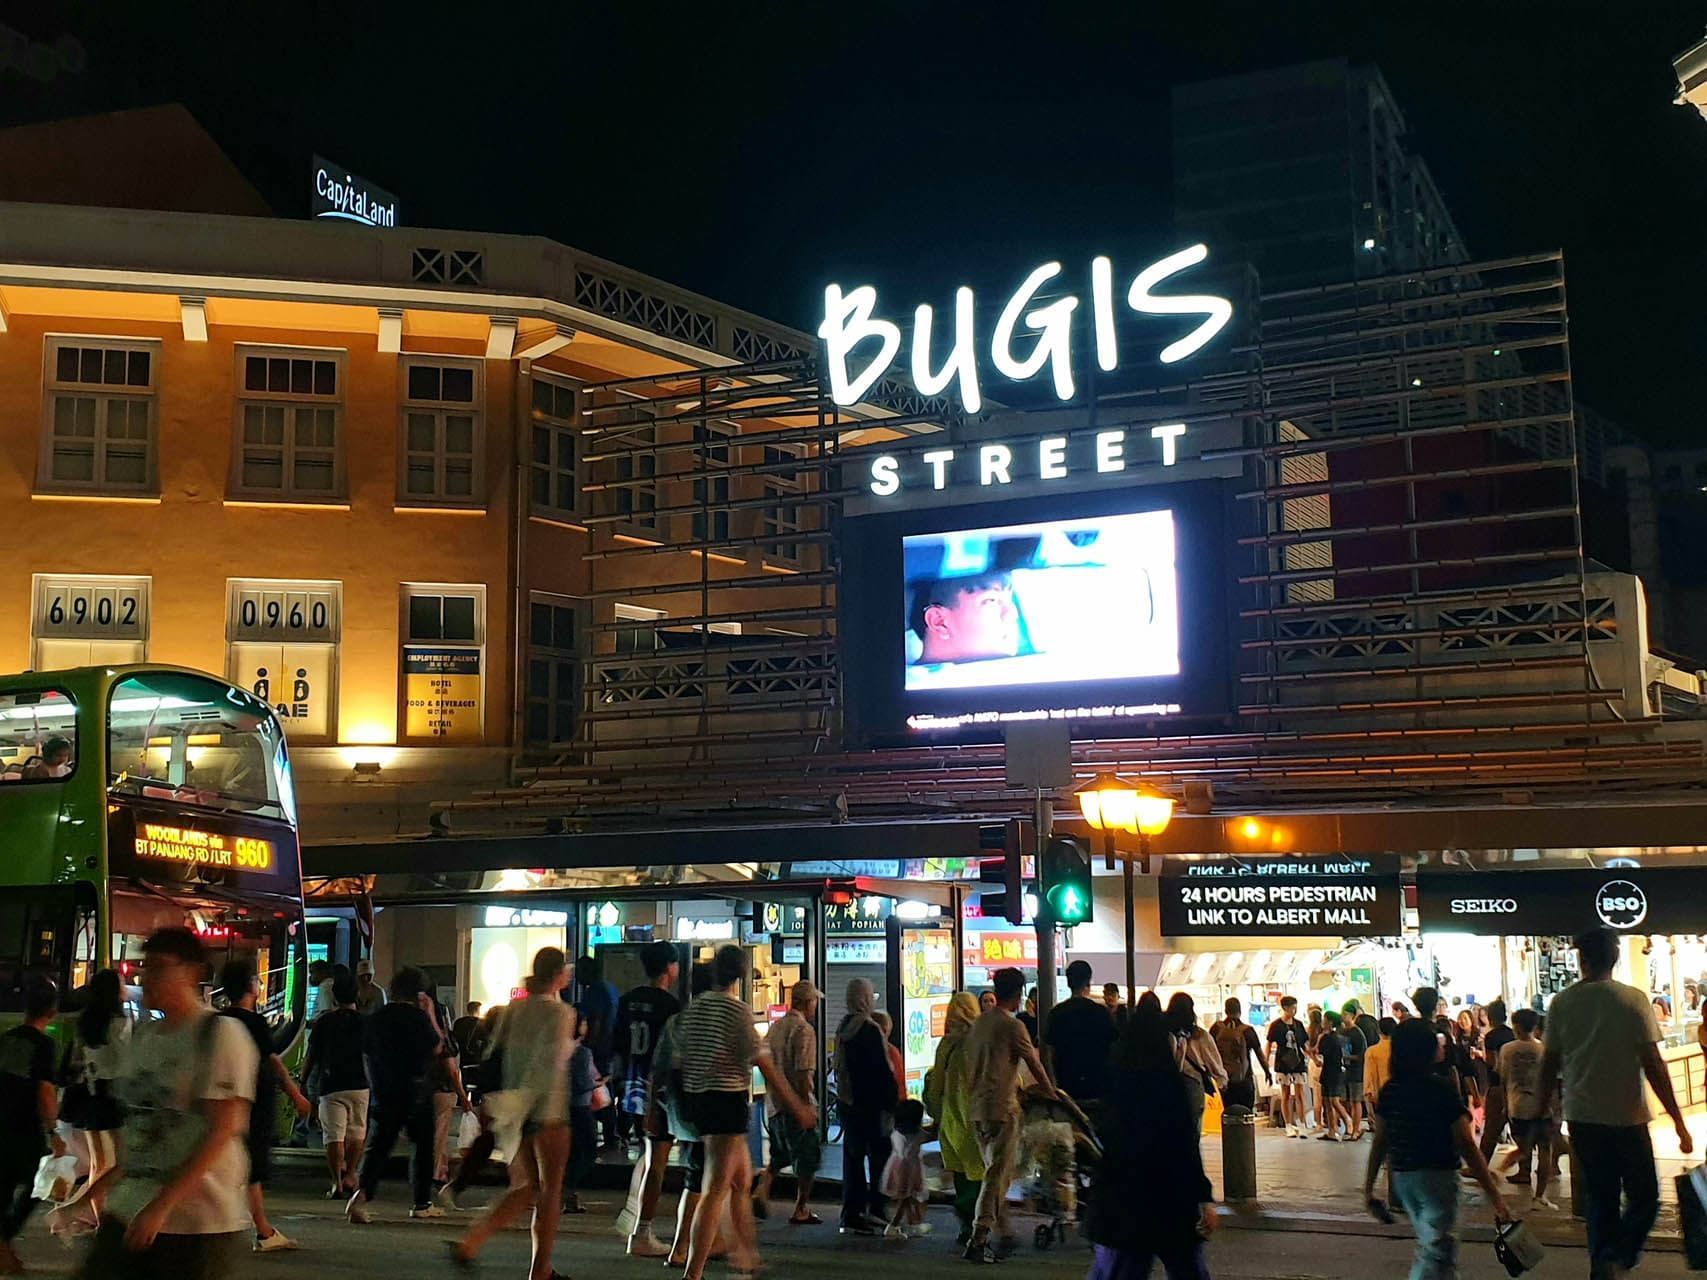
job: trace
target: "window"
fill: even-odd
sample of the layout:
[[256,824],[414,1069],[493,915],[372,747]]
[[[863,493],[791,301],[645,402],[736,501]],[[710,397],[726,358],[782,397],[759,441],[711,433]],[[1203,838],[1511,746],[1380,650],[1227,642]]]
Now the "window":
[[529,659],[524,733],[527,745],[542,746],[572,742],[577,729],[580,694],[580,663],[576,646],[577,622],[575,603],[562,598],[535,593],[530,600]]
[[472,506],[481,503],[481,415],[479,407],[479,371],[475,364],[408,359],[404,360],[403,458],[402,501],[416,503]]
[[577,507],[578,489],[576,466],[577,447],[575,391],[570,387],[536,374],[532,378],[531,447],[532,483],[532,508],[535,513],[550,516],[574,516]]
[[731,460],[731,439],[734,433],[730,428],[701,425],[695,427],[695,440],[700,445],[695,462],[708,473],[705,478],[693,480],[693,501],[704,509],[694,512],[692,519],[693,540],[698,543],[726,543],[730,537],[730,477],[720,473],[729,467]]
[[640,625],[620,627],[615,631],[615,647],[618,654],[657,653],[662,647],[659,628],[642,624],[665,618],[665,610],[621,603],[614,605],[614,620],[619,623],[628,622]]
[[[798,468],[764,472],[764,489],[767,497],[777,500],[761,509],[760,525],[762,536],[768,540],[764,549],[768,557],[799,563],[804,556],[803,545],[796,537],[803,529],[800,496],[807,492],[807,480]],[[766,467],[787,468],[801,459],[797,451],[783,446],[765,445],[764,462]]]
[[228,677],[273,707],[291,740],[332,738],[335,732],[341,585],[336,582],[231,579],[228,585]]
[[341,497],[345,490],[342,451],[342,353],[238,347],[238,420],[233,493],[245,496],[305,501],[326,501]]
[[63,690],[45,688],[0,694],[0,784],[58,781],[73,774],[77,763],[76,704]]
[[426,584],[403,587],[403,642],[401,655],[404,689],[405,737],[449,744],[483,741],[483,661],[485,589],[481,586],[444,586]]
[[120,664],[144,661],[147,655],[151,579],[144,577],[116,577],[81,575],[35,575],[32,627],[32,667],[40,671],[104,664]]
[[[659,439],[656,426],[645,426],[618,433],[600,442],[600,452],[618,452],[618,456],[600,468],[612,487],[606,490],[608,513],[619,517],[628,524],[648,530],[656,530],[658,522],[655,512],[658,504],[656,445]],[[639,450],[621,454],[622,450]]]
[[45,397],[47,421],[39,479],[48,489],[145,494],[157,488],[154,432],[157,344],[99,339],[51,338],[47,340]]

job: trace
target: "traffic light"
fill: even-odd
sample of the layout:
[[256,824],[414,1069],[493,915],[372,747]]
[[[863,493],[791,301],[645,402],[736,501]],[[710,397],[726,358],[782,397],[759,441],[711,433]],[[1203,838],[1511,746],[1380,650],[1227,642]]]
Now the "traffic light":
[[999,851],[1000,857],[983,857],[980,862],[980,908],[985,918],[1004,917],[1014,924],[1024,923],[1024,897],[1022,889],[1022,862],[1020,838],[1020,823],[1015,819],[998,826],[986,826],[981,830],[980,847],[985,850]]
[[1087,846],[1079,840],[1068,837],[1051,838],[1045,849],[1040,870],[1041,895],[1050,908],[1050,913],[1055,923],[1068,926],[1091,922],[1094,909],[1090,854]]

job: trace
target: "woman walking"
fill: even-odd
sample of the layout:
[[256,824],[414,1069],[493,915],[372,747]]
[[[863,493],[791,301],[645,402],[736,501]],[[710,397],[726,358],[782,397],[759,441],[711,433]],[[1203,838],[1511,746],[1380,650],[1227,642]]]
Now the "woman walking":
[[1391,1155],[1393,1193],[1413,1224],[1417,1240],[1410,1280],[1453,1280],[1457,1275],[1457,1221],[1459,1202],[1459,1167],[1462,1162],[1487,1194],[1498,1221],[1510,1221],[1510,1215],[1472,1133],[1471,1117],[1457,1089],[1435,1071],[1435,1040],[1426,1036],[1395,1036],[1392,1043],[1391,1076],[1377,1100],[1373,1143],[1367,1164],[1364,1190],[1371,1212],[1381,1221],[1389,1218],[1387,1207],[1372,1196],[1376,1176]]
[[715,1243],[725,1206],[729,1206],[734,1234],[730,1263],[735,1277],[753,1276],[760,1266],[751,1201],[752,1170],[747,1135],[749,1121],[751,1069],[758,1066],[779,1105],[791,1111],[802,1128],[817,1124],[813,1105],[798,1097],[765,1048],[754,1027],[753,1011],[737,991],[747,973],[747,953],[737,945],[724,945],[713,958],[712,990],[695,1000],[674,1020],[674,1046],[680,1062],[685,1111],[706,1147],[706,1169],[700,1201],[694,1213],[685,1280],[701,1280]]
[[1171,1036],[1174,1059],[1185,1084],[1187,1101],[1200,1137],[1207,1093],[1226,1088],[1228,1076],[1213,1040],[1198,1023],[1193,999],[1186,992],[1177,992],[1171,998],[1166,1009],[1166,1021]]
[[963,1248],[971,1238],[976,1202],[984,1171],[983,1160],[966,1106],[970,1085],[963,1052],[965,1036],[981,1012],[977,997],[964,992],[952,996],[946,1013],[943,1039],[939,1043],[933,1065],[924,1082],[924,1102],[927,1112],[936,1122],[943,1166],[953,1176],[955,1213],[961,1228],[958,1244]]
[[[116,1139],[123,1122],[123,1112],[113,1088],[132,1030],[132,1020],[124,1004],[122,980],[116,970],[100,970],[91,981],[84,1009],[79,1016],[76,1038],[66,1072],[65,1117],[83,1139],[88,1167],[87,1187],[96,1188],[103,1174],[114,1166],[117,1156]],[[92,1207],[99,1213],[99,1192],[91,1196]]]
[[568,980],[566,955],[559,948],[547,947],[535,954],[525,1000],[512,1003],[502,1023],[496,1051],[502,1054],[503,1089],[514,1096],[504,1099],[504,1130],[520,1125],[520,1143],[510,1167],[510,1189],[460,1241],[448,1242],[452,1259],[459,1266],[471,1268],[485,1244],[531,1205],[532,1210],[530,1280],[559,1280],[551,1262],[561,1207],[564,1174],[569,1152],[569,1061],[574,1048],[574,1011],[560,999]]
[[857,978],[850,981],[847,990],[848,1013],[837,1030],[836,1069],[844,1142],[842,1204],[839,1226],[842,1234],[877,1235],[883,1230],[881,1180],[890,1145],[885,1122],[897,1102],[896,1080],[888,1056],[889,1044],[875,1018],[875,990],[869,980]]
[[1091,1195],[1088,1230],[1095,1254],[1086,1280],[1146,1280],[1158,1260],[1169,1280],[1208,1280],[1203,1244],[1216,1227],[1212,1188],[1203,1168],[1186,1077],[1177,1067],[1170,1025],[1163,1017],[1138,1009],[1124,1023],[1112,1054],[1100,1130],[1105,1155]]

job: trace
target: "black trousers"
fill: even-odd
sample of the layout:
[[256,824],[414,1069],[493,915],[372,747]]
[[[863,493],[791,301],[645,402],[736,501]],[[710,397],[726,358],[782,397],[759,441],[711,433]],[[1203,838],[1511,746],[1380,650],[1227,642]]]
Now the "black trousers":
[[0,1166],[0,1243],[10,1243],[22,1229],[34,1206],[33,1191],[37,1160],[26,1161],[13,1159]]
[[1587,1205],[1586,1222],[1592,1277],[1612,1277],[1615,1268],[1628,1269],[1636,1264],[1659,1211],[1659,1188],[1648,1127],[1570,1123],[1572,1157],[1581,1162]]
[[1248,1075],[1242,1079],[1229,1081],[1223,1088],[1223,1103],[1227,1106],[1239,1105],[1254,1111],[1256,1098],[1255,1081]]
[[844,1107],[842,1112],[843,1126],[843,1188],[840,1226],[856,1225],[864,1216],[883,1217],[884,1199],[880,1190],[883,1171],[890,1152],[890,1140],[886,1133],[883,1113],[855,1107]]
[[570,1149],[563,1187],[565,1194],[577,1191],[582,1186],[587,1175],[596,1166],[599,1137],[595,1114],[588,1108],[570,1107]]
[[374,1101],[374,1134],[364,1153],[360,1174],[360,1187],[370,1201],[376,1198],[383,1168],[390,1157],[400,1135],[406,1134],[413,1146],[410,1161],[410,1178],[413,1208],[425,1208],[431,1201],[434,1151],[434,1115],[430,1099],[403,1098],[391,1099],[376,1097]]
[[74,1274],[78,1280],[230,1280],[247,1254],[248,1231],[201,1235],[159,1234],[150,1248],[138,1251],[124,1247],[126,1224],[110,1216],[103,1219],[86,1256]]

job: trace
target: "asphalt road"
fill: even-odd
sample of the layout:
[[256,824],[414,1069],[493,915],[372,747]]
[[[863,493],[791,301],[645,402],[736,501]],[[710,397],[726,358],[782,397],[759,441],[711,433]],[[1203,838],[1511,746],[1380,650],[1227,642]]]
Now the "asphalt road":
[[[454,1280],[462,1275],[447,1264],[443,1244],[472,1213],[445,1220],[410,1221],[406,1214],[406,1191],[394,1182],[374,1207],[375,1223],[361,1228],[344,1223],[338,1206],[319,1199],[317,1187],[294,1175],[269,1198],[276,1225],[302,1243],[299,1252],[250,1257],[240,1273],[247,1280]],[[1218,1280],[1372,1280],[1406,1275],[1410,1261],[1410,1241],[1370,1235],[1223,1227],[1209,1245],[1210,1270]],[[769,1222],[761,1224],[761,1244],[771,1277],[881,1277],[885,1280],[975,1273],[958,1259],[953,1240],[954,1220],[946,1209],[932,1208],[933,1237],[903,1242],[841,1238],[831,1225],[792,1229],[784,1224],[781,1204]],[[564,1218],[555,1257],[557,1269],[576,1280],[666,1275],[660,1263],[627,1259],[609,1226],[621,1201],[616,1191],[589,1194],[589,1214]],[[1065,1280],[1086,1274],[1089,1247],[1077,1243],[1042,1253],[1028,1247],[995,1272],[1019,1280]],[[48,1237],[37,1219],[18,1243],[33,1274],[69,1275],[77,1256]],[[479,1274],[499,1280],[524,1280],[527,1256],[526,1231],[514,1229],[494,1241],[483,1258]],[[1544,1278],[1585,1275],[1588,1261],[1583,1250],[1554,1248],[1533,1276]],[[1489,1244],[1466,1244],[1462,1274],[1468,1280],[1505,1276]],[[1650,1253],[1641,1272],[1644,1277],[1685,1276],[1682,1257],[1675,1253]],[[468,1197],[479,1202],[496,1193],[483,1188]],[[833,1206],[822,1206],[820,1212],[833,1222]],[[716,1263],[708,1276],[725,1274]]]

